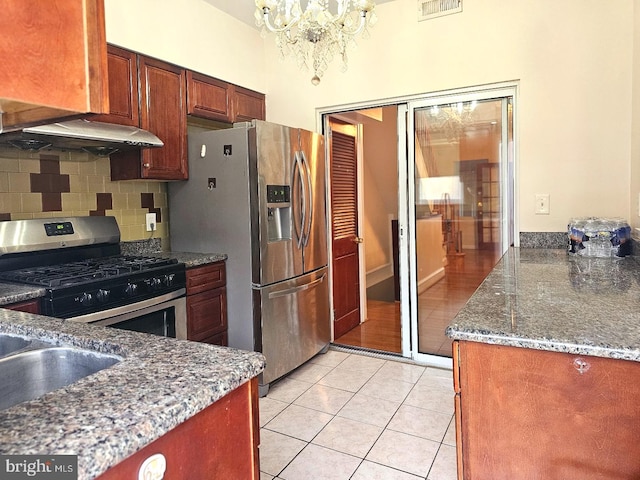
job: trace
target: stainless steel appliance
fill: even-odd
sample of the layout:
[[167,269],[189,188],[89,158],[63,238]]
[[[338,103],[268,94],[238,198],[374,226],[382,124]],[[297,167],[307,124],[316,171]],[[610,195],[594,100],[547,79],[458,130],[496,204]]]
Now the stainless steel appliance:
[[209,131],[193,128],[189,130],[189,181],[169,184],[170,233],[172,249],[179,251],[227,253],[227,293],[229,346],[263,352],[268,365],[260,380],[261,394],[267,393],[269,383],[294,369],[328,346],[330,339],[329,295],[327,273],[327,242],[324,145],[323,137],[316,133],[255,120],[249,123],[236,124],[232,129]]
[[186,335],[185,266],[176,260],[146,256],[122,255],[120,249],[120,233],[115,217],[92,216],[86,217],[57,218],[0,222],[0,280],[44,287],[47,292],[41,301],[41,312],[48,316],[185,339]]

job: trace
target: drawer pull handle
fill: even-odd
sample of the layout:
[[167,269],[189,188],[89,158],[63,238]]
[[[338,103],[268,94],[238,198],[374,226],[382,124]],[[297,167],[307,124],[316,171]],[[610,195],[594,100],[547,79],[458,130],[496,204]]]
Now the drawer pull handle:
[[576,369],[581,375],[587,372],[590,368],[590,364],[586,361],[581,358],[576,358],[573,363]]

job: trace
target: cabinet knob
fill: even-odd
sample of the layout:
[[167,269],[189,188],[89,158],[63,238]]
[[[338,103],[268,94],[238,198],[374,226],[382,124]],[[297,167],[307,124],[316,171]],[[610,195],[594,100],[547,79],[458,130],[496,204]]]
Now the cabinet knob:
[[573,363],[576,369],[581,375],[585,373],[590,369],[590,365],[588,362],[581,358],[576,358]]
[[150,168],[150,163],[144,163],[143,166],[145,168]]

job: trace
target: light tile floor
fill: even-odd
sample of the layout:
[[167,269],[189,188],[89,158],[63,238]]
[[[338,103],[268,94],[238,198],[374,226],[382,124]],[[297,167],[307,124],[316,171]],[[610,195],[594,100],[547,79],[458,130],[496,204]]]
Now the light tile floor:
[[261,480],[456,480],[455,432],[452,375],[450,371],[330,349],[326,354],[320,354],[284,378],[273,384],[267,396],[260,399],[261,444],[260,449]]

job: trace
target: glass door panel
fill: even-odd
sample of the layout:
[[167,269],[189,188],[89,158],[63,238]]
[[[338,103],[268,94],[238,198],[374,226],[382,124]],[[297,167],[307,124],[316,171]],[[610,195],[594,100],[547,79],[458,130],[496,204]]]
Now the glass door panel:
[[451,103],[429,104],[412,108],[409,113],[413,117],[414,173],[414,236],[415,240],[414,289],[417,323],[417,353],[451,358],[451,341],[444,333],[446,328],[496,263],[508,246],[503,231],[504,220],[509,213],[504,197],[510,182],[501,158],[507,158],[502,149],[507,143],[503,138],[503,126],[510,116],[503,119],[507,98],[461,100]]

